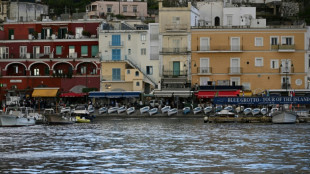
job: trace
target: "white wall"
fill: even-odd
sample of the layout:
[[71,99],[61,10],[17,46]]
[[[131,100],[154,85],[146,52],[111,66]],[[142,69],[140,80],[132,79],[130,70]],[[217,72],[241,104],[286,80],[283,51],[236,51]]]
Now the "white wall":
[[215,20],[214,20],[217,15],[220,19],[220,25],[223,25],[223,2],[197,2],[197,7],[199,10],[200,16],[200,20],[204,20],[207,22],[207,26],[214,26],[215,24]]
[[232,16],[232,26],[241,26],[250,25],[252,19],[256,19],[256,7],[231,7],[227,8],[224,8],[223,11],[223,25],[226,26],[228,25],[228,21],[227,20],[228,16]]
[[10,5],[9,19],[14,20],[21,21],[21,16],[23,21],[32,21],[36,20],[43,14],[47,15],[48,13],[48,7],[49,6],[40,4],[32,3],[18,2],[20,3],[15,2],[11,2]]

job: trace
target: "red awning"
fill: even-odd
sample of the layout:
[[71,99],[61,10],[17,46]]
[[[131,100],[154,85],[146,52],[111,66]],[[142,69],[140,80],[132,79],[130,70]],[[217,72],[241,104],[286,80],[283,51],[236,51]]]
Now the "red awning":
[[63,93],[59,96],[62,97],[83,97],[88,94],[84,93],[77,93],[71,92],[69,93]]
[[207,98],[222,97],[236,97],[238,94],[239,96],[240,90],[235,90],[237,91],[200,91],[195,95],[199,98]]

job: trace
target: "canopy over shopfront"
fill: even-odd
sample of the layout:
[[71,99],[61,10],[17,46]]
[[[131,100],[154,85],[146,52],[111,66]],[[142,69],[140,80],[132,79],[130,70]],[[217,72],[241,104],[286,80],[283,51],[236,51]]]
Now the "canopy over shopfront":
[[90,92],[89,95],[90,98],[135,98],[140,97],[141,92],[137,91],[120,91],[116,92]]
[[68,93],[63,93],[59,96],[62,97],[83,97],[87,95],[87,93],[77,93],[72,92]]
[[32,95],[32,97],[56,97],[57,93],[59,89],[60,88],[34,88]]
[[198,98],[207,98],[222,97],[235,97],[239,95],[240,95],[240,90],[235,90],[233,91],[199,91],[199,92],[195,94]]
[[192,95],[192,91],[154,91],[154,96],[157,97],[185,97],[183,98],[191,97]]

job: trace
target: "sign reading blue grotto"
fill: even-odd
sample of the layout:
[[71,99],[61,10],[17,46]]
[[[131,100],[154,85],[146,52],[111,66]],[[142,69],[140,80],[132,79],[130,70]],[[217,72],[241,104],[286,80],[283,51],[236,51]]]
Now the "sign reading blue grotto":
[[216,104],[249,104],[258,105],[277,104],[310,104],[310,97],[284,97],[276,96],[274,97],[216,97],[213,99],[213,103]]

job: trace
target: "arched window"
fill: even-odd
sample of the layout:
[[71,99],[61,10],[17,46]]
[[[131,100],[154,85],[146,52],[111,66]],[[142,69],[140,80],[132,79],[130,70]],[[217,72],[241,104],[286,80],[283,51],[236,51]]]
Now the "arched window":
[[217,15],[217,17],[215,17],[215,26],[220,26],[220,19]]

